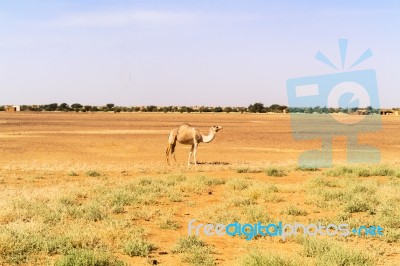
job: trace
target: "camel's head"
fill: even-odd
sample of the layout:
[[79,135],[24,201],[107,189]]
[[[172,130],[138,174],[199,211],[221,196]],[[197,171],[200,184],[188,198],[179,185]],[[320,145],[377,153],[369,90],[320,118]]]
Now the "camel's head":
[[211,129],[212,131],[217,132],[222,129],[224,128],[221,126],[212,126]]

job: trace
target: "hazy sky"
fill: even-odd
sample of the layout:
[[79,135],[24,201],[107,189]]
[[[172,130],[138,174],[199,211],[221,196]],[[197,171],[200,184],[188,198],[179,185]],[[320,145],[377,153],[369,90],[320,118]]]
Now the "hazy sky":
[[381,105],[387,107],[400,106],[400,1],[259,1],[255,0],[223,1],[210,0],[206,1],[150,1],[94,1],[21,1],[0,1],[0,104],[38,104],[59,102],[103,105],[110,102],[120,105],[231,105],[246,106],[258,100],[268,105],[275,103],[287,105],[286,80],[290,78],[341,72],[330,68],[315,59],[316,52],[321,50],[334,64],[341,65],[337,40],[341,38],[348,38],[347,67],[351,64],[369,47],[374,56],[351,70],[376,69]]

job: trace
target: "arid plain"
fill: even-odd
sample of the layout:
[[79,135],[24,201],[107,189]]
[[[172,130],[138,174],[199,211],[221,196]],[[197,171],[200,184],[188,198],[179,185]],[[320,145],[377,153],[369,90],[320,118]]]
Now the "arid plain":
[[[0,117],[0,264],[45,265],[139,265],[143,264],[180,265],[399,265],[400,257],[400,116],[382,116],[383,128],[379,132],[360,134],[359,142],[376,146],[381,152],[381,163],[377,165],[346,165],[346,137],[335,137],[333,144],[334,167],[321,169],[304,169],[296,167],[300,152],[321,147],[321,140],[297,141],[293,139],[289,114],[257,114],[221,113],[217,114],[131,113],[1,113]],[[195,218],[198,223],[267,223],[281,221],[287,223],[347,223],[353,227],[379,225],[384,228],[384,236],[310,237],[291,236],[284,241],[278,237],[256,237],[250,241],[238,236],[212,236],[188,237],[188,221]],[[184,122],[190,123],[206,135],[210,126],[218,125],[223,127],[212,142],[199,144],[197,157],[199,165],[186,166],[190,146],[177,144],[176,155],[178,163],[166,164],[165,153],[169,131]]]

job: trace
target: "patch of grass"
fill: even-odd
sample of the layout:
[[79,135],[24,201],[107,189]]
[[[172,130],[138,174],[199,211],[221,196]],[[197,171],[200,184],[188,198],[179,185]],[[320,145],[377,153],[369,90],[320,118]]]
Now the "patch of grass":
[[97,251],[81,249],[75,249],[70,251],[67,255],[57,260],[55,263],[56,266],[114,266],[121,266],[126,264],[119,260],[115,257],[107,252],[103,251]]
[[172,202],[181,202],[183,201],[183,197],[182,193],[178,191],[179,192],[171,192],[168,196],[168,197],[171,203]]
[[236,170],[237,173],[259,173],[263,172],[263,170],[258,168],[242,167],[238,168]]
[[284,208],[283,213],[288,215],[295,216],[306,216],[308,213],[304,210],[303,210],[298,207],[294,205],[289,205],[285,210]]
[[269,222],[270,220],[267,215],[266,209],[264,207],[257,205],[251,205],[242,209],[242,214],[243,216],[242,221],[245,223],[250,223],[252,224],[260,222],[265,223]]
[[44,245],[43,238],[40,234],[32,232],[26,232],[24,229],[23,231],[12,229],[2,228],[0,231],[0,257],[10,264],[16,264],[29,262],[28,261],[29,256],[42,250],[42,246]]
[[385,242],[390,243],[400,243],[400,229],[386,228],[385,227],[385,231],[382,237]]
[[347,203],[344,209],[344,211],[349,213],[364,212],[368,211],[371,208],[368,203],[364,201],[361,199],[353,199]]
[[167,175],[166,182],[167,186],[176,186],[178,184],[183,182],[187,180],[186,176],[182,175],[169,175],[168,177]]
[[76,206],[77,204],[77,202],[73,199],[69,197],[64,196],[60,198],[59,201],[62,205],[67,206]]
[[98,177],[102,175],[98,172],[93,170],[90,170],[85,173],[87,177],[88,176],[93,177]]
[[235,178],[233,179],[232,179],[227,182],[227,186],[231,189],[233,190],[240,191],[248,188],[249,186],[249,182],[241,178]]
[[71,170],[72,171],[70,171],[66,174],[69,176],[78,176],[78,174],[76,172]]
[[194,235],[190,235],[192,236],[183,237],[179,239],[177,243],[173,246],[172,251],[174,253],[179,253],[183,254],[182,262],[188,263],[192,265],[202,265],[207,266],[216,265],[215,260],[210,256],[213,252],[211,248],[206,245],[206,243]]
[[325,172],[325,175],[335,177],[366,177],[371,176],[369,169],[357,167],[353,167],[341,166],[340,167],[336,167],[333,169],[329,170]]
[[253,250],[255,251],[252,251],[241,259],[241,265],[246,266],[261,266],[265,265],[272,266],[294,266],[299,265],[299,261],[289,257],[282,255],[270,252],[262,252],[258,250]]
[[169,229],[176,230],[180,228],[182,228],[181,227],[178,222],[173,219],[172,218],[170,215],[166,215],[168,216],[161,218],[160,223],[159,222],[160,229]]
[[139,256],[143,257],[147,256],[150,252],[156,249],[155,245],[144,240],[139,238],[126,242],[123,246],[123,250],[124,254],[126,254],[132,257],[135,256]]
[[274,193],[275,194],[264,194],[262,197],[262,198],[264,201],[265,202],[269,202],[276,203],[285,201],[283,197]]
[[320,171],[320,169],[316,167],[310,167],[304,166],[300,167],[301,166],[295,168],[296,171],[307,171],[311,172]]
[[189,251],[191,252],[184,253],[182,260],[182,262],[187,263],[191,265],[198,266],[212,266],[216,265],[215,259],[211,256],[212,252],[210,248],[206,247],[204,248],[193,248]]
[[372,175],[375,176],[390,176],[395,175],[396,171],[390,167],[386,165],[382,165],[372,169]]
[[200,177],[201,182],[208,186],[221,185],[226,183],[224,179],[219,178],[207,177]]
[[307,185],[312,188],[318,187],[316,188],[325,187],[339,187],[339,185],[337,181],[335,180],[329,180],[323,177],[313,177],[307,181]]
[[287,175],[286,171],[280,168],[274,167],[269,167],[265,169],[265,171],[266,175],[271,176],[278,177],[282,177]]
[[332,241],[324,239],[320,239],[313,237],[315,238],[302,238],[301,242],[303,246],[302,256],[303,255],[307,257],[312,257],[317,259],[317,265],[369,265],[374,265],[373,260],[369,256],[362,252],[357,250],[350,250],[339,245]]
[[112,191],[111,196],[110,203],[111,207],[120,206],[127,206],[132,204],[135,200],[132,196],[131,194],[126,191],[122,190],[115,190],[117,191]]
[[101,208],[99,204],[97,203],[92,203],[87,205],[81,206],[74,206],[67,209],[67,212],[71,217],[80,219],[84,219],[88,221],[93,221],[95,222],[103,220],[107,216],[107,212]]
[[396,171],[390,167],[385,165],[381,165],[379,166],[374,167],[356,166],[352,167],[344,166],[337,167],[328,171],[324,172],[327,176],[338,177],[360,177],[381,176],[391,176],[395,175]]
[[400,170],[396,170],[394,174],[392,175],[395,177],[400,178]]
[[193,247],[198,248],[205,247],[206,245],[206,243],[197,236],[195,235],[191,235],[186,237],[181,237],[178,241],[173,247],[171,251],[174,253],[182,253],[190,251]]
[[142,186],[148,186],[152,184],[153,180],[149,178],[145,177],[140,179],[138,184]]

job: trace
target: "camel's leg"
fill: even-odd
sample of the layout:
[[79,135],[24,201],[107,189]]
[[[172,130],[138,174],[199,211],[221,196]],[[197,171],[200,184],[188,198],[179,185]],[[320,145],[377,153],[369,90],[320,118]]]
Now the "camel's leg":
[[168,165],[169,163],[169,155],[172,155],[173,153],[175,161],[176,163],[175,152],[176,140],[177,134],[177,130],[175,129],[171,131],[168,138],[168,144],[166,152],[166,158]]
[[191,147],[191,149],[189,153],[188,164],[189,166],[190,164],[190,159],[193,152],[194,147],[194,143]]
[[175,155],[175,151],[176,141],[171,147],[171,155],[173,155],[174,160],[177,164],[177,161]]
[[[197,159],[196,154],[197,156],[197,151],[198,143],[195,143],[192,147],[192,149],[195,151],[193,152],[194,158],[194,164],[197,165]],[[193,148],[194,146],[194,150]]]
[[168,144],[166,151],[166,160],[168,164],[170,164],[169,161],[169,155],[171,148],[170,144]]

